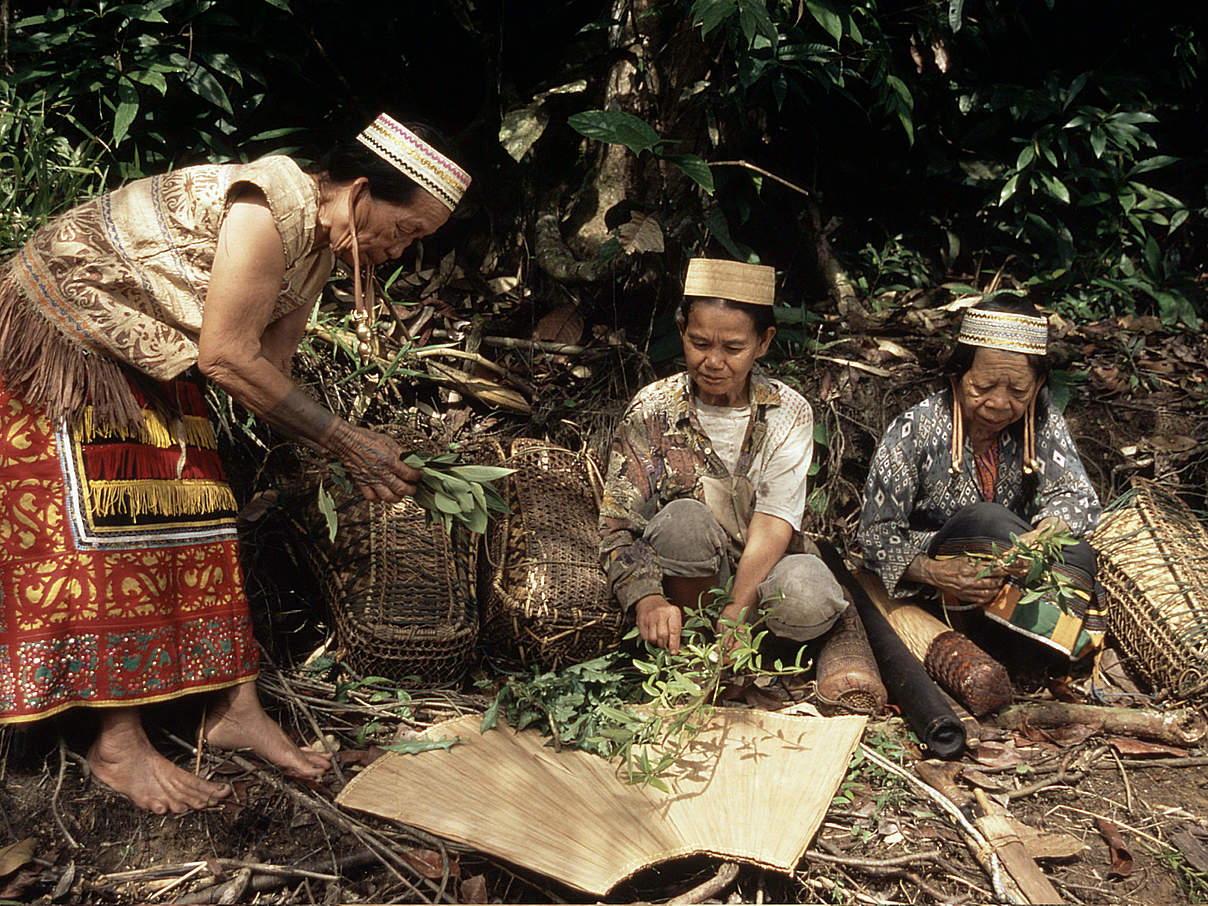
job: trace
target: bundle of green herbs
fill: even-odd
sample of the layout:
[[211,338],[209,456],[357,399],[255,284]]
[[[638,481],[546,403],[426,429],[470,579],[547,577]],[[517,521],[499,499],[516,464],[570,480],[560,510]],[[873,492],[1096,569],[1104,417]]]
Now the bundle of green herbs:
[[510,676],[500,687],[481,724],[484,732],[497,726],[501,715],[515,731],[533,727],[550,737],[553,746],[578,748],[618,762],[618,771],[628,782],[667,791],[668,787],[660,777],[676,761],[708,721],[727,674],[775,676],[803,673],[810,665],[802,662],[806,648],[800,646],[791,664],[778,659],[766,667],[760,648],[767,634],[764,624],[767,601],[761,603],[759,619],[739,625],[723,620],[717,633],[718,615],[729,599],[729,588],[717,588],[703,597],[709,601],[696,609],[686,608],[679,652],[674,653],[640,640],[636,626],[625,637],[622,647],[594,659],[553,672],[534,671],[526,676]]

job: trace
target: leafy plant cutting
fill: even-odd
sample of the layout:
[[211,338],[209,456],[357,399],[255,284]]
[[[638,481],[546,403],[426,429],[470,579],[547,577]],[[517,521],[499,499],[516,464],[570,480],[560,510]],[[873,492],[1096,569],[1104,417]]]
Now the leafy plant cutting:
[[[674,764],[705,725],[721,691],[725,674],[773,676],[799,674],[810,666],[802,663],[805,647],[799,648],[792,663],[786,665],[779,659],[765,668],[760,646],[768,632],[760,627],[765,618],[763,601],[759,619],[741,626],[723,619],[720,634],[715,633],[718,615],[730,598],[728,588],[714,588],[698,608],[685,608],[680,649],[676,654],[641,641],[637,651],[629,646],[556,672],[535,672],[529,677],[509,677],[484,716],[482,731],[496,727],[501,713],[514,730],[535,727],[550,736],[555,747],[570,746],[618,761],[618,772],[630,783],[670,790],[660,776]],[[635,627],[624,638],[636,643],[639,632]],[[728,654],[722,654],[722,644],[731,645]]]
[[413,452],[403,459],[406,464],[419,470],[421,475],[415,499],[432,517],[441,521],[447,532],[451,532],[454,520],[464,523],[472,533],[485,533],[490,513],[508,514],[511,510],[491,482],[510,475],[514,469],[504,467],[461,464],[456,451],[427,457]]

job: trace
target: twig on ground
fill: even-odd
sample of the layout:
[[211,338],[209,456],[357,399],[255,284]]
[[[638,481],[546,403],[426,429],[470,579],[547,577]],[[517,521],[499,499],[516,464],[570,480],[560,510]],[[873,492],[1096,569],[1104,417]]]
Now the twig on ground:
[[715,896],[733,883],[739,872],[739,867],[737,863],[729,862],[723,862],[713,877],[684,893],[668,900],[668,906],[682,906],[700,903]]
[[[325,818],[353,835],[365,846],[416,896],[427,903],[434,902],[400,872],[406,871],[416,876],[437,895],[438,901],[451,902],[441,886],[421,875],[389,845],[380,839],[368,826],[346,814],[325,799],[307,795],[283,782],[280,777],[259,767],[236,753],[226,753],[223,757],[279,790],[314,813],[321,819]],[[413,828],[405,828],[406,835],[412,840],[439,850],[446,864],[448,859],[444,841]],[[165,733],[167,737],[187,750],[192,750],[190,744],[170,733]]]
[[1114,748],[1109,748],[1108,751],[1112,756],[1119,770],[1125,793],[1125,807],[1127,812],[1131,815],[1133,809],[1132,804],[1132,793],[1131,784],[1125,767],[1121,760],[1119,755]]
[[69,831],[62,816],[59,805],[59,800],[65,776],[68,753],[65,739],[60,735],[58,742],[59,754],[59,765],[56,783],[51,802],[52,811],[55,822],[70,848],[74,850],[80,849],[80,845]]
[[308,722],[318,742],[330,757],[333,771],[341,788],[347,784],[347,779],[342,770],[336,753],[318,724],[313,712],[300,695],[295,692],[290,681],[285,674],[279,667],[274,667],[277,678],[290,703],[296,705]]
[[203,703],[196,737],[196,753],[193,772],[194,776],[200,777],[205,738],[205,728],[208,712],[208,703]]
[[1002,864],[997,855],[984,836],[949,798],[911,773],[890,761],[868,746],[861,743],[860,750],[866,758],[881,768],[902,778],[910,784],[919,788],[953,818],[966,836],[972,853],[985,870],[990,879],[996,897],[1003,902],[1017,902],[1017,898],[1011,895],[1005,887]]
[[902,871],[901,878],[913,884],[924,893],[939,903],[949,906],[959,906],[972,901],[972,896],[965,894],[955,897],[951,897],[926,882],[914,872]]
[[806,852],[804,856],[808,859],[877,871],[897,868],[901,866],[921,862],[933,861],[942,853],[937,848],[883,859],[873,859],[849,856],[841,853],[836,846],[820,840],[820,845],[829,850],[825,853],[812,850]]
[[181,875],[163,887],[150,894],[149,899],[155,899],[164,895],[179,886],[185,883],[206,869],[206,862],[201,862],[196,865],[189,871]]

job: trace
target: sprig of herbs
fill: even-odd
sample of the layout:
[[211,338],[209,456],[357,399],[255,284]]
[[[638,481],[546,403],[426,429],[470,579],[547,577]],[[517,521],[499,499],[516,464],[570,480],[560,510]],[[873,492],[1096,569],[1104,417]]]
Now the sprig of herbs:
[[485,533],[490,513],[508,514],[510,509],[492,483],[514,472],[511,468],[460,463],[456,451],[427,457],[413,452],[404,458],[404,462],[421,473],[415,499],[433,518],[442,522],[447,532],[451,532],[454,521],[463,522],[472,533],[480,534]]
[[[508,514],[511,510],[492,483],[516,471],[510,468],[460,463],[458,451],[426,456],[413,452],[403,459],[406,464],[420,471],[420,479],[414,500],[426,510],[430,518],[441,522],[448,534],[456,521],[463,523],[473,534],[485,533],[491,513]],[[334,542],[338,531],[338,509],[330,492],[321,481],[317,493],[318,509],[325,519],[330,541]],[[334,481],[351,494],[355,490],[342,464],[335,462],[328,464]]]
[[984,578],[995,566],[1005,569],[1024,590],[1018,604],[1025,605],[1040,600],[1048,600],[1056,604],[1063,613],[1069,613],[1075,597],[1074,586],[1066,576],[1054,568],[1055,564],[1064,562],[1064,549],[1079,543],[1066,529],[1043,531],[1029,543],[1021,540],[1014,532],[1010,534],[1011,545],[1003,549],[994,543],[990,553],[975,553],[968,556],[989,561],[986,566],[978,575]]
[[[709,720],[725,674],[784,675],[803,672],[810,665],[802,663],[805,647],[800,647],[793,663],[786,665],[779,660],[766,668],[759,648],[766,635],[763,612],[755,622],[741,625],[721,620],[721,640],[715,634],[719,612],[729,600],[729,588],[713,588],[708,605],[685,609],[680,649],[675,653],[644,642],[618,650],[557,672],[534,672],[528,677],[509,677],[484,716],[482,731],[496,727],[501,713],[515,730],[534,727],[549,735],[556,747],[569,746],[618,761],[618,772],[630,783],[669,790],[661,776],[674,764]],[[722,646],[732,636],[736,643],[724,656]],[[626,641],[637,642],[636,627],[625,636]]]

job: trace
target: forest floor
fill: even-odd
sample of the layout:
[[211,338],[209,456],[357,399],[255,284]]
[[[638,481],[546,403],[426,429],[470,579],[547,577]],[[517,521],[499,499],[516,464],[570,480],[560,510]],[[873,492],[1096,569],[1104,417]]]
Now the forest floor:
[[[337,747],[340,770],[304,784],[244,757],[206,751],[199,761],[192,747],[201,705],[156,706],[147,717],[156,746],[180,763],[233,783],[235,795],[216,809],[182,816],[151,817],[89,780],[83,759],[93,720],[85,711],[0,735],[0,903],[183,903],[590,902],[595,899],[471,849],[441,841],[404,825],[342,810],[332,800],[349,777],[381,753],[369,743],[487,708],[491,698],[472,683],[452,692],[406,690],[406,709],[384,710],[372,687],[359,688],[334,672],[306,670],[300,665],[326,638],[325,624],[311,614],[312,588],[281,594],[269,580],[251,582],[267,657],[261,691],[288,731],[309,742],[321,731]],[[1058,730],[1002,730],[983,724],[979,745],[936,771],[964,793],[980,790],[1041,837],[1019,831],[1062,899],[1068,903],[1167,904],[1208,901],[1208,746],[1137,740],[1078,722]],[[1125,490],[1132,474],[1154,477],[1202,509],[1208,485],[1208,342],[1195,333],[1168,330],[1154,319],[1134,318],[1060,329],[1056,346],[1062,369],[1054,388],[1071,395],[1067,416],[1093,480],[1106,500]],[[713,902],[984,903],[998,898],[953,818],[899,774],[863,756],[854,760],[807,855],[791,876],[746,865],[710,896]],[[941,321],[920,303],[864,326],[858,338],[832,342],[775,369],[809,393],[828,432],[821,483],[832,491],[818,509],[816,530],[850,543],[863,467],[888,419],[925,394],[943,345]],[[718,860],[701,856],[646,870],[609,893],[608,902],[667,899],[719,875]],[[1080,665],[1068,682],[1043,674],[1004,650],[993,651],[1012,667],[1018,702],[1086,697],[1089,667]],[[868,749],[909,771],[925,760],[900,718],[891,713],[870,720],[863,737]],[[1107,658],[1108,693],[1120,703],[1204,711],[1204,698],[1187,703],[1150,688]],[[796,679],[736,688],[733,703],[764,707],[800,700],[810,688]],[[572,360],[546,367],[551,386],[576,363]],[[263,543],[254,556],[261,565],[279,553]]]

